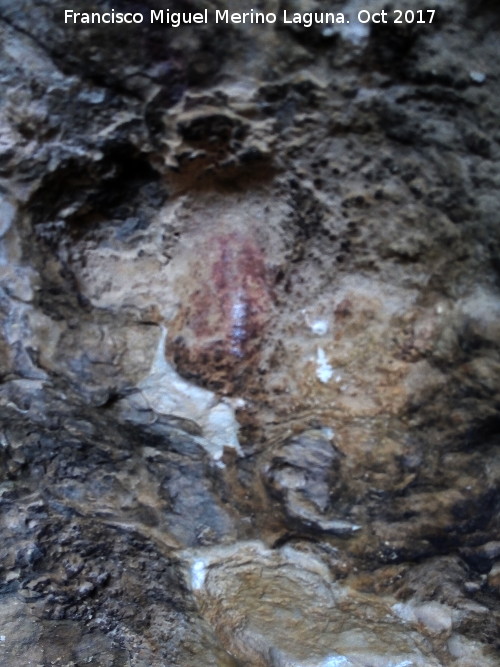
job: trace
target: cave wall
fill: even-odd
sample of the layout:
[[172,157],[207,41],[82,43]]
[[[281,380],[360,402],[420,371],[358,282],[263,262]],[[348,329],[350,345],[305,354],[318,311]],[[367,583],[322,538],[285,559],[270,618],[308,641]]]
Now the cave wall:
[[[64,3],[1,1],[0,6],[0,228],[2,472],[3,534],[9,549],[1,585],[19,635],[33,660],[83,660],[102,652],[109,664],[202,664],[207,664],[318,665],[334,654],[361,665],[409,659],[412,664],[494,664],[498,617],[500,310],[498,186],[500,181],[498,43],[500,15],[494,3],[441,1],[432,24],[286,24],[116,25],[64,23]],[[216,11],[235,2],[117,2],[121,11]],[[265,13],[323,11],[320,2],[264,0],[255,6]],[[275,605],[309,616],[315,604],[301,595],[310,586],[321,599],[317,618],[298,631],[293,617],[274,618]],[[326,617],[331,624],[353,624],[344,640],[333,643],[317,630]],[[74,639],[50,649],[51,622]],[[393,626],[383,626],[383,596],[393,596]],[[331,2],[333,10],[355,17],[361,3]],[[273,605],[261,603],[267,577]],[[363,653],[357,625],[369,628]],[[273,571],[286,581],[281,600]],[[405,0],[400,9],[432,8]],[[13,665],[24,659],[6,644]],[[109,3],[98,0],[91,10],[109,10]],[[74,2],[74,11],[89,11],[88,3]],[[387,3],[375,1],[369,10],[382,11]]]

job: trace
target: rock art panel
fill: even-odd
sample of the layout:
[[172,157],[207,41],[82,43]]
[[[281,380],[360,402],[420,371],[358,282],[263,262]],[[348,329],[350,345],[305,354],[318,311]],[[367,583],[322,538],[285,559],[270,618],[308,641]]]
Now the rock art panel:
[[183,295],[183,302],[169,329],[170,340],[166,348],[167,354],[172,360],[180,373],[224,394],[234,394],[244,387],[246,377],[257,370],[261,346],[272,314],[273,296],[270,287],[264,252],[251,234],[243,230],[217,232],[213,235],[196,240],[201,244],[193,249],[192,258],[187,267],[192,274],[181,278],[183,285],[179,290]]

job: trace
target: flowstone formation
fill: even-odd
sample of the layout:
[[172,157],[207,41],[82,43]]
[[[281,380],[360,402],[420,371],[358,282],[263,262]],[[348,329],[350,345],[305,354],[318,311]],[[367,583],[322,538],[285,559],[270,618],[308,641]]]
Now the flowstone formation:
[[[499,524],[500,288],[498,186],[500,181],[498,45],[500,13],[495,3],[442,0],[437,6],[402,0],[397,9],[412,12],[436,10],[432,24],[361,24],[355,16],[366,7],[356,0],[332,3],[351,23],[315,24],[193,23],[176,28],[145,20],[139,25],[65,23],[62,1],[0,2],[0,540],[0,663],[13,667],[36,665],[323,667],[492,667],[499,664],[500,528]],[[261,0],[255,10],[294,15],[325,10],[316,0]],[[223,1],[173,0],[167,9],[184,12],[226,10]],[[113,9],[149,15],[167,8],[162,0],[125,1]],[[96,0],[91,11],[110,11],[107,0]],[[386,2],[375,0],[369,11],[387,11]],[[88,3],[76,1],[73,12],[89,11]]]

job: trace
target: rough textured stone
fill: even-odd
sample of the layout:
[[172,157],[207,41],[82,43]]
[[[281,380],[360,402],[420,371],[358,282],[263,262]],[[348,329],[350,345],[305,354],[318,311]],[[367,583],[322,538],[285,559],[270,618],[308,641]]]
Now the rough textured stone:
[[[63,2],[1,0],[0,11],[0,537],[2,541],[0,645],[8,664],[195,665],[382,665],[405,664],[474,666],[498,664],[499,576],[500,237],[498,223],[500,172],[497,4],[487,1],[440,2],[433,25],[361,25],[353,19],[361,5],[357,0],[332,3],[352,21],[327,25],[190,25],[182,27],[63,24]],[[325,8],[314,0],[261,1],[260,11],[316,12]],[[225,8],[227,2],[168,2],[170,11]],[[144,13],[166,7],[162,0],[125,1],[122,8]],[[403,0],[401,10],[431,9],[413,0]],[[86,12],[89,3],[77,0],[71,8]],[[105,0],[95,0],[93,11],[109,8]],[[387,3],[377,0],[369,9],[381,11]]]
[[271,463],[264,467],[263,473],[272,494],[276,496],[282,501],[291,526],[296,524],[299,529],[336,534],[349,534],[361,527],[330,516],[335,507],[335,500],[342,495],[340,464],[340,456],[327,436],[319,431],[311,431],[286,441],[280,449],[276,448]]

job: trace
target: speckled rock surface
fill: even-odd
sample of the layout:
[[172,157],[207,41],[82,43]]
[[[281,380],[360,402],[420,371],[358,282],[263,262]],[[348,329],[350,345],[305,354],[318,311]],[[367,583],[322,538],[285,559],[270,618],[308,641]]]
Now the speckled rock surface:
[[[224,665],[326,667],[499,665],[500,564],[499,485],[500,379],[500,161],[498,48],[500,13],[494,2],[440,2],[432,25],[302,25],[209,24],[178,27],[63,24],[63,2],[0,0],[0,534],[4,556],[0,564],[0,661],[7,665]],[[323,11],[316,0],[264,0],[257,5],[266,13]],[[168,3],[170,11],[217,10],[235,2],[178,0]],[[124,1],[121,9],[145,14],[166,7],[162,0]],[[345,0],[332,9],[352,17],[365,6],[357,0]],[[430,9],[431,5],[402,0],[401,10]],[[109,3],[97,0],[92,8],[104,12]],[[387,3],[377,0],[369,10],[381,11]],[[88,3],[77,1],[72,9],[85,12]]]

